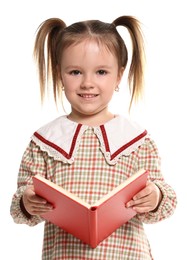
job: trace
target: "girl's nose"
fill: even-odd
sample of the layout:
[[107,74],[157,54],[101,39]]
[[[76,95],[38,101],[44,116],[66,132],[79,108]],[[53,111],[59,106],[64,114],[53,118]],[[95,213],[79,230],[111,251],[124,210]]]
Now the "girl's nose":
[[94,88],[94,85],[92,77],[89,75],[84,75],[82,79],[81,86],[81,88],[86,89]]

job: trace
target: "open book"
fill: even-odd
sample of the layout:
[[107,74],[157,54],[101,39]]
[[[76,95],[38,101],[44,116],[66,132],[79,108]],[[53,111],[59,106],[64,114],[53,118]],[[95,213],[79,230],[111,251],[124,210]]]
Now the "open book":
[[90,245],[94,249],[97,245],[114,232],[118,228],[137,214],[132,208],[126,208],[125,205],[135,194],[145,187],[147,179],[148,171],[141,169],[130,177],[124,182],[112,190],[93,205],[90,205],[71,193],[54,183],[46,179],[39,175],[35,175],[33,178],[34,187],[36,194],[44,198],[55,207],[53,210],[42,215],[44,219],[49,221],[63,229],[81,240],[85,243]]

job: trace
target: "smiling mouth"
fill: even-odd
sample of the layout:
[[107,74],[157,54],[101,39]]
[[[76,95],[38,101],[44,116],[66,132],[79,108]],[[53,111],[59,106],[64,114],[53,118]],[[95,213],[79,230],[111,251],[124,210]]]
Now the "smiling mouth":
[[98,94],[79,94],[80,97],[85,98],[93,98],[98,96]]

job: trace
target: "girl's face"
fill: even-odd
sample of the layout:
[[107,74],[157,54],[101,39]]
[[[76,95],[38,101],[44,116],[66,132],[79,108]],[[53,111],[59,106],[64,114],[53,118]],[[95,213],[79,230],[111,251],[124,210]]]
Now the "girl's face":
[[72,119],[80,121],[89,116],[91,116],[100,120],[106,120],[109,115],[108,109],[108,105],[112,97],[114,91],[120,82],[123,71],[123,67],[119,73],[118,65],[116,57],[103,46],[98,44],[93,40],[86,40],[76,45],[72,45],[65,50],[63,54],[62,59],[61,75],[65,93],[66,96],[71,105],[72,111],[70,115]]

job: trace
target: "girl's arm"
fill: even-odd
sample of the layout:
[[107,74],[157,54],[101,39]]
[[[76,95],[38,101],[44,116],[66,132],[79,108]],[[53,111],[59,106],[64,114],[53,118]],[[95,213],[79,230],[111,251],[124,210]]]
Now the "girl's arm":
[[138,168],[144,168],[150,172],[146,188],[136,195],[133,200],[128,203],[127,206],[134,207],[137,212],[137,216],[142,222],[147,223],[154,223],[162,220],[167,218],[173,214],[176,207],[177,203],[176,193],[170,185],[166,183],[162,174],[160,166],[160,159],[157,147],[153,140],[148,138],[145,143],[136,151],[136,155]]
[[[45,207],[50,207],[44,200],[38,197],[34,192],[32,180],[33,176],[38,173],[45,176],[46,172],[46,166],[42,151],[31,141],[23,155],[19,171],[17,183],[17,190],[13,196],[10,209],[10,213],[15,223],[26,224],[30,226],[33,226],[44,220],[39,216],[42,212],[41,210],[33,211],[33,207],[35,210],[38,205],[41,209],[41,204]],[[49,208],[47,209],[44,210],[49,210]]]

